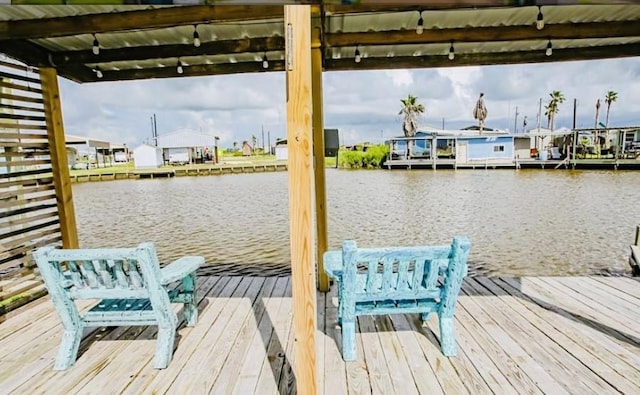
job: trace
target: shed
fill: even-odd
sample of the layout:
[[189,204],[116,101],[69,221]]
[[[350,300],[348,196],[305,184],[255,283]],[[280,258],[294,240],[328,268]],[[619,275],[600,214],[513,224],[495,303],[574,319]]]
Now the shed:
[[281,140],[277,140],[275,143],[275,154],[276,160],[288,160],[288,148],[287,141],[288,140],[285,139]]
[[245,156],[251,156],[253,152],[253,149],[251,145],[246,141],[244,141],[242,147],[242,155]]
[[135,166],[136,169],[153,168],[157,168],[163,165],[162,150],[158,147],[153,146],[146,144],[142,144],[134,149],[133,153]]

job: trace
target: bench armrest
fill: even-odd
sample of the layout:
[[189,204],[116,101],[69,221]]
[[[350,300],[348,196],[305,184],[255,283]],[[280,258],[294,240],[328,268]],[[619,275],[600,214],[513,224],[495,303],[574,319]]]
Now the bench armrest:
[[326,251],[323,257],[324,263],[324,271],[328,276],[333,278],[340,279],[343,271],[342,252],[341,250]]
[[174,261],[161,269],[161,280],[162,286],[181,279],[194,272],[201,266],[204,264],[204,257],[198,256],[186,256]]

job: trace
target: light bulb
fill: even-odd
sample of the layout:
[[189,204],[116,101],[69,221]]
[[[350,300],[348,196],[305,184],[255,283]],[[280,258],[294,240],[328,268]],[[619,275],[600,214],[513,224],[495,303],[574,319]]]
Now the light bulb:
[[455,56],[455,52],[454,49],[453,44],[451,44],[448,55],[448,59],[450,60],[454,60]]
[[183,68],[182,64],[180,60],[178,60],[177,67],[177,73],[179,74],[183,74]]
[[420,11],[420,17],[418,21],[416,29],[416,33],[419,35],[423,33],[424,29],[424,21],[422,17],[422,11]]
[[103,74],[101,70],[100,70],[97,66],[95,70],[97,78],[101,79],[102,77],[103,79]]
[[542,30],[543,29],[545,24],[544,19],[544,18],[540,5],[539,7],[539,11],[537,15],[536,26],[536,27],[538,30]]
[[193,41],[193,43],[195,47],[199,47],[201,44],[200,37],[199,39],[199,34],[197,31],[197,26],[198,25],[194,26]]
[[98,39],[96,37],[94,33],[94,40],[93,42],[92,51],[94,55],[98,55],[100,50],[99,43]]
[[551,56],[553,51],[552,50],[552,45],[550,41],[549,41],[547,45],[546,50],[545,52],[546,56]]
[[262,63],[262,67],[265,69],[267,69],[269,66],[267,55],[266,54],[263,56]]
[[356,63],[360,63],[361,61],[361,54],[358,48],[359,47],[356,47],[355,54],[355,59],[354,59]]

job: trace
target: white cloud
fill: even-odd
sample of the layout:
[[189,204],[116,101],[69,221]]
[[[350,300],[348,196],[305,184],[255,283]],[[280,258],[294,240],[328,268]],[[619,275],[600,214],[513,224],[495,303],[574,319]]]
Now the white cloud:
[[[381,136],[389,137],[402,134],[398,112],[401,106],[400,99],[414,93],[425,106],[427,112],[419,124],[440,127],[444,118],[447,129],[475,124],[471,111],[479,93],[484,92],[489,114],[487,126],[513,128],[516,106],[518,107],[520,128],[524,116],[528,116],[528,126],[535,126],[540,97],[545,103],[551,90],[561,90],[567,99],[561,106],[556,122],[557,127],[572,127],[573,99],[577,99],[577,127],[593,126],[597,98],[603,99],[607,90],[618,91],[619,100],[611,106],[610,124],[614,126],[639,125],[640,103],[635,99],[640,91],[640,63],[637,57],[624,59],[523,65],[377,71],[327,72],[323,77],[325,127],[339,128],[344,143],[381,140]],[[252,135],[271,134],[271,140],[286,136],[285,73],[250,74],[85,84],[81,85],[64,80],[60,83],[65,125],[68,133],[109,139],[116,143],[139,143],[151,136],[150,118],[155,112],[158,120],[158,131],[162,135],[179,128],[201,130],[218,135],[222,146],[230,146],[235,141],[250,140]]]

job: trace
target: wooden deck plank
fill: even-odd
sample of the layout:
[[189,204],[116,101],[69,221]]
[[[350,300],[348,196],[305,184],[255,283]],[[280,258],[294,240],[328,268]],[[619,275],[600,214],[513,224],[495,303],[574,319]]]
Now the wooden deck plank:
[[360,333],[355,336],[359,335],[362,339],[364,355],[357,355],[356,359],[364,358],[368,370],[370,383],[371,383],[372,394],[389,394],[394,393],[393,384],[389,376],[389,371],[380,342],[374,320],[371,316],[361,316],[357,318],[360,326]]
[[589,304],[596,303],[600,304],[602,307],[626,316],[636,322],[640,322],[640,299],[636,299],[611,287],[590,278],[562,278],[561,283],[579,293],[589,300]]
[[560,306],[572,306],[568,308],[575,310],[574,313],[608,326],[612,329],[612,333],[616,333],[625,337],[635,343],[640,343],[638,339],[631,334],[636,331],[637,325],[623,314],[613,312],[597,303],[589,303],[589,299],[565,285],[551,279],[548,282],[546,278],[529,278],[528,281],[537,286],[544,289],[553,297]]
[[[576,328],[579,324],[554,311],[545,305],[537,305],[526,295],[521,293],[501,279],[493,281],[486,279],[477,280],[484,285],[491,288],[499,288],[494,293],[500,292],[500,289],[516,296],[508,305],[511,309],[527,319],[547,335],[553,341],[560,345],[565,351],[573,356],[596,375],[592,376],[585,374],[579,377],[588,382],[598,381],[599,377],[609,385],[624,393],[634,393],[638,391],[634,383],[640,383],[640,371],[620,361],[617,357],[619,352],[626,352],[616,344],[605,337],[596,342],[593,336]],[[638,361],[637,369],[640,369],[640,361]],[[594,388],[601,387],[598,382]]]
[[408,365],[411,371],[412,376],[419,393],[424,394],[444,394],[434,372],[429,364],[425,363],[425,358],[421,351],[420,346],[416,339],[415,335],[408,324],[406,315],[391,315],[390,318],[397,332],[396,335],[402,348],[402,351],[406,357]]
[[285,353],[292,324],[292,305],[291,296],[292,288],[291,277],[287,287],[287,293],[288,297],[283,300],[278,313],[273,321],[273,332],[267,348],[267,358],[259,374],[254,393],[259,394],[268,394],[277,392],[284,359],[289,357]]
[[[250,349],[251,341],[258,332],[259,326],[265,316],[265,321],[270,322],[264,300],[272,296],[279,297],[283,295],[286,288],[286,281],[278,281],[274,276],[266,279],[258,297],[251,307],[253,313],[253,317],[247,316],[232,346],[232,350],[227,358],[224,362],[216,379],[212,384],[212,388],[208,392],[215,394],[229,394],[233,388],[241,368],[245,359],[257,359],[260,348],[256,349]],[[277,284],[278,289],[274,289]]]
[[418,394],[418,390],[410,368],[408,364],[406,356],[396,335],[396,330],[388,316],[376,316],[375,322],[379,339],[389,371],[394,373],[389,374],[393,385],[396,394]]
[[250,356],[245,359],[242,366],[239,370],[238,377],[233,389],[230,393],[239,394],[247,394],[254,393],[260,372],[265,362],[267,355],[267,349],[274,331],[274,319],[281,313],[280,308],[286,295],[287,289],[289,285],[289,277],[280,277],[277,281],[272,297],[265,301],[265,312],[262,319],[258,325],[258,329],[254,334],[249,348],[251,351]]
[[[456,318],[456,329],[461,331],[459,337],[467,336],[466,342],[475,342],[479,348],[477,354],[483,354],[491,360],[491,364],[484,366],[485,369],[490,369],[490,375],[495,376],[495,380],[500,383],[500,388],[504,388],[508,392],[510,387],[514,389],[519,393],[536,394],[542,394],[542,392],[531,378],[524,372],[520,368],[517,362],[500,343],[488,334],[485,329],[465,307],[466,301],[470,297],[462,294],[459,299],[455,314]],[[509,385],[504,386],[503,381],[507,381]],[[468,352],[468,348],[464,348],[462,352]]]
[[[322,393],[329,395],[338,394],[348,394],[348,380],[349,370],[341,356],[341,331],[338,325],[337,318],[337,307],[333,300],[337,297],[335,285],[325,295],[325,315],[324,356],[324,388]],[[356,380],[358,391],[363,392],[364,386],[359,383],[365,382],[362,380]],[[366,369],[358,371],[361,373],[355,377],[366,378]],[[366,385],[368,388],[368,379],[366,379]],[[358,365],[363,367],[363,364]]]
[[[207,295],[203,295],[202,306],[199,306],[199,313],[198,322],[189,335],[180,340],[179,347],[174,351],[174,355],[170,364],[166,369],[160,370],[144,367],[144,373],[136,375],[132,375],[131,379],[123,390],[129,393],[141,393],[147,388],[155,388],[162,383],[171,383],[182,370],[183,366],[197,348],[206,345],[205,334],[222,310],[227,299],[233,294],[240,283],[240,277],[221,277],[216,282]],[[215,294],[215,298],[211,296]]]
[[624,292],[628,295],[632,296],[637,299],[640,299],[640,280],[637,278],[617,277],[595,276],[590,278],[592,278],[609,286]]
[[615,390],[603,380],[597,378],[593,380],[592,371],[550,338],[528,319],[533,315],[530,311],[526,317],[521,316],[513,311],[513,306],[519,303],[511,296],[499,296],[493,293],[492,290],[500,293],[501,289],[488,280],[483,283],[471,279],[464,285],[491,303],[494,315],[510,333],[521,333],[516,340],[523,348],[543,366],[546,367],[547,372],[566,388],[569,393],[574,392],[587,393],[595,389],[601,393]]
[[325,318],[326,314],[326,301],[327,293],[317,291],[316,294],[316,304],[317,308],[316,317],[316,321],[317,329],[315,334],[316,338],[316,362],[318,375],[317,378],[317,394],[324,394],[325,381],[322,377],[324,372],[326,371],[325,364],[325,350],[324,339],[326,331],[326,327],[325,326],[326,322]]
[[493,337],[498,344],[507,351],[512,358],[524,373],[530,377],[543,392],[557,394],[569,394],[566,390],[525,350],[514,340],[521,334],[517,334],[510,333],[502,327],[502,323],[495,318],[493,314],[487,315],[480,305],[485,302],[478,298],[471,297],[464,300],[464,307],[481,325],[489,336]]
[[[198,348],[182,369],[190,374],[180,374],[168,389],[168,392],[199,393],[208,393],[221,370],[238,333],[238,329],[249,315],[252,306],[259,294],[265,281],[264,278],[255,277],[250,279],[246,292],[239,287],[240,292],[236,292],[227,302],[220,316],[226,318],[215,322],[206,335],[216,339],[215,344],[211,344],[206,347]],[[208,375],[196,375],[192,373],[206,365]]]
[[[329,294],[318,293],[318,325],[319,387],[324,394],[399,393],[563,393],[640,393],[640,345],[637,326],[639,298],[634,295],[637,280],[618,277],[577,278],[467,279],[455,315],[459,355],[448,359],[440,352],[437,316],[433,316],[423,328],[417,315],[359,317],[356,341],[358,360],[345,363],[341,355],[341,332],[336,322],[337,310],[334,288]],[[201,312],[196,327],[179,327],[180,338],[168,369],[152,369],[156,327],[120,327],[98,330],[83,340],[78,363],[65,372],[54,372],[52,366],[61,333],[59,320],[50,302],[39,304],[0,323],[2,353],[13,358],[0,358],[0,393],[153,393],[198,393],[275,394],[293,392],[296,378],[292,370],[294,338],[292,327],[290,276],[277,279],[238,277],[205,278],[198,286]]]
[[[79,383],[75,386],[64,390],[68,393],[82,392],[86,393],[99,392],[105,388],[109,388],[116,393],[120,393],[128,386],[132,379],[143,375],[147,372],[154,370],[152,366],[157,343],[158,329],[157,325],[132,327],[117,339],[117,349],[109,353],[109,363],[104,363],[99,359],[92,363],[83,363],[84,369],[100,369],[99,378]],[[178,328],[174,350],[174,355],[181,347],[184,339],[190,335],[194,328],[185,326],[184,317],[182,313],[182,305],[174,304],[174,309],[178,314]],[[202,309],[207,295],[220,279],[212,277],[197,282],[198,309]],[[172,359],[170,365],[176,362]]]

